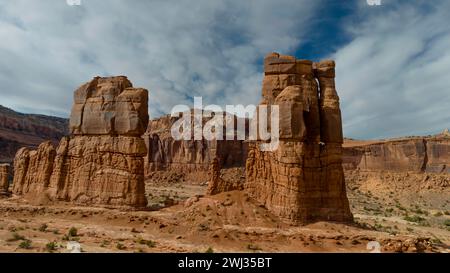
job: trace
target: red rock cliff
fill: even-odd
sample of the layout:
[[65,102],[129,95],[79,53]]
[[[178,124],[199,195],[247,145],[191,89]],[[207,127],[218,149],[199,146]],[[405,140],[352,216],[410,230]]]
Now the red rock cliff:
[[[144,137],[148,150],[145,160],[146,172],[147,175],[155,171],[179,171],[185,173],[196,173],[196,175],[201,181],[193,181],[196,182],[205,182],[208,177],[208,171],[213,160],[216,158],[220,161],[220,165],[224,168],[235,166],[244,166],[247,154],[247,143],[241,140],[193,140],[175,140],[171,135],[171,127],[178,118],[174,118],[168,115],[157,119],[150,121],[147,132]],[[210,118],[204,118],[204,125]]]
[[426,137],[416,137],[378,141],[357,141],[347,140],[344,146],[344,166],[346,170],[379,171],[412,172],[443,173],[450,173],[450,136],[443,134]]

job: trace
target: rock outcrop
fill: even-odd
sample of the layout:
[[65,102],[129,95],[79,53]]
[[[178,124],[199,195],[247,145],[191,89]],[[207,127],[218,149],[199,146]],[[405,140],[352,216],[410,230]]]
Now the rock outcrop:
[[[150,121],[147,132],[144,137],[148,150],[145,160],[145,171],[147,176],[156,171],[173,171],[185,174],[196,174],[189,177],[192,182],[204,182],[208,180],[208,171],[213,159],[218,158],[220,165],[224,168],[239,166],[244,166],[247,154],[247,143],[242,140],[208,140],[204,139],[200,140],[176,140],[172,137],[171,132],[172,125],[179,119],[168,115],[154,120]],[[204,118],[203,123],[205,123],[210,119]]]
[[248,158],[246,164],[246,189],[252,197],[267,207],[270,211],[289,222],[298,224],[321,220],[342,221],[352,221],[352,215],[349,208],[342,165],[342,125],[339,104],[339,98],[336,92],[334,81],[335,73],[335,65],[333,61],[327,61],[316,63],[274,53],[265,58],[265,74],[262,91],[263,97],[261,105],[278,105],[280,114],[280,141],[278,149],[274,151],[262,151],[260,147],[261,141],[250,143]]
[[115,77],[103,78],[97,77],[85,84],[75,91],[70,123],[71,136],[63,138],[56,149],[48,142],[40,145],[37,151],[31,151],[26,148],[20,149],[16,156],[14,165],[15,169],[13,190],[15,194],[46,195],[52,200],[66,201],[86,205],[97,205],[139,207],[145,207],[147,202],[145,197],[144,176],[144,157],[147,152],[144,141],[141,136],[145,131],[148,120],[148,91],[140,88],[134,88],[125,76]]
[[4,195],[8,195],[9,191],[9,169],[10,165],[8,164],[0,164],[0,196]]
[[242,190],[243,185],[236,181],[224,179],[221,175],[221,170],[220,161],[218,158],[214,158],[210,165],[209,174],[208,186],[207,191],[207,195],[215,195],[220,193],[238,190]]
[[21,148],[18,152],[14,161],[14,171],[15,173],[13,183],[13,193],[18,195],[31,193],[32,194],[38,194],[43,192],[47,189],[53,169],[53,165],[56,155],[56,151],[51,142],[44,142],[39,146],[37,150],[31,150],[27,148]]
[[410,172],[425,173],[450,173],[450,137],[443,133],[435,136],[423,137],[416,137],[377,141],[357,141],[347,140],[344,146],[344,169],[349,170],[374,171]]

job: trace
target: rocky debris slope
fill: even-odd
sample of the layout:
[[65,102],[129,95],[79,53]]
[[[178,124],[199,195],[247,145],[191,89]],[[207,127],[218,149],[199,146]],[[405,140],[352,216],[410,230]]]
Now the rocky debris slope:
[[56,150],[50,142],[42,143],[36,151],[32,151],[26,148],[21,149],[17,154],[14,163],[15,172],[13,190],[14,194],[34,196],[45,195],[52,200],[67,201],[85,205],[103,205],[141,207],[146,207],[144,176],[144,157],[147,152],[144,141],[141,136],[145,131],[148,120],[148,91],[140,88],[132,88],[131,82],[124,76],[104,78],[97,77],[85,84],[75,91],[74,100],[70,121],[70,128],[71,136],[63,138]]
[[416,172],[435,173],[446,173],[450,174],[450,136],[446,135],[444,130],[442,134],[426,137],[415,137],[389,140],[371,141],[370,142],[347,140],[344,146],[344,169],[349,170],[374,171]]
[[63,136],[68,134],[68,120],[66,119],[41,115],[19,113],[0,105],[0,162],[12,162],[17,151],[22,147],[37,148],[41,142],[49,140],[56,144]]
[[342,162],[342,145],[343,141],[341,116],[339,105],[339,98],[335,89],[335,64],[332,60],[316,63],[304,60],[298,60],[294,57],[271,53],[265,59],[265,72],[262,91],[263,97],[261,105],[278,105],[280,109],[280,141],[278,149],[272,152],[262,151],[260,147],[261,141],[251,143],[246,164],[246,188],[250,195],[264,205],[274,214],[289,222],[297,224],[321,220],[344,221],[351,221],[352,217],[346,192]]
[[[209,167],[213,159],[217,157],[222,167],[226,168],[238,166],[244,166],[247,154],[247,143],[241,140],[209,140],[204,139],[199,140],[175,140],[171,134],[171,129],[173,125],[179,118],[168,115],[157,119],[150,121],[147,132],[144,137],[148,150],[145,160],[146,177],[151,176],[153,172],[164,171],[179,172],[185,175],[189,173],[189,181],[200,183],[207,181]],[[210,118],[203,118],[204,125]],[[225,119],[224,124],[227,124]]]

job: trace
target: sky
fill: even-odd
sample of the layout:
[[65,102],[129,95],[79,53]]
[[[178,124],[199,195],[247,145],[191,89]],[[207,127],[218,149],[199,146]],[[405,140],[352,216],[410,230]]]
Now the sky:
[[335,59],[337,64],[337,90],[340,95],[345,137],[364,139],[435,134],[450,126],[450,1],[444,0],[381,0],[381,5],[368,5],[367,0],[168,0],[81,0],[80,6],[69,6],[65,0],[9,0],[0,2],[0,104],[18,111],[68,117],[71,109],[73,92],[77,87],[96,76],[127,75],[134,86],[148,89],[150,93],[149,109],[152,119],[167,113],[177,104],[193,105],[193,96],[202,96],[204,104],[257,104],[260,100],[264,56],[273,51],[315,61],[323,59]]

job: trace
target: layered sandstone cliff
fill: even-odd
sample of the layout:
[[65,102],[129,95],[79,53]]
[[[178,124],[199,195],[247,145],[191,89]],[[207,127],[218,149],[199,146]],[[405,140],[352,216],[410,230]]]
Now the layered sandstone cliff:
[[131,83],[125,76],[104,78],[97,77],[82,86],[75,91],[74,100],[70,121],[70,128],[71,136],[63,138],[56,150],[50,142],[42,143],[36,151],[32,151],[26,148],[21,149],[17,154],[14,163],[15,172],[13,186],[14,194],[35,196],[44,194],[53,200],[67,201],[87,205],[103,205],[141,207],[145,207],[146,203],[144,183],[144,157],[147,152],[144,141],[141,136],[145,131],[148,120],[148,90],[132,87]]
[[[205,182],[208,178],[208,171],[213,160],[217,158],[221,166],[225,168],[244,165],[247,154],[247,144],[242,140],[234,139],[236,140],[208,140],[204,139],[200,140],[175,140],[171,134],[171,129],[174,124],[179,118],[168,115],[157,119],[150,121],[147,132],[144,136],[145,141],[148,148],[148,152],[145,158],[145,162],[146,176],[156,171],[171,171],[195,174],[195,176],[191,176],[191,180],[199,180],[194,182]],[[211,118],[203,118],[202,124],[206,124]],[[225,120],[223,124],[227,124]]]
[[282,218],[292,223],[297,224],[320,220],[345,221],[351,221],[352,217],[346,192],[342,162],[342,125],[339,104],[339,98],[336,92],[334,83],[335,71],[335,65],[333,61],[327,61],[316,63],[274,53],[265,58],[265,73],[262,92],[263,98],[261,105],[278,105],[280,112],[279,128],[280,140],[278,149],[274,151],[261,151],[262,140],[250,144],[248,158],[246,164],[246,189],[250,195],[263,204],[271,211]]
[[68,134],[68,120],[66,119],[41,115],[19,113],[0,105],[0,162],[12,163],[15,155],[18,150],[23,147],[36,148],[43,142],[49,140],[56,144],[64,136]]
[[348,170],[377,171],[412,172],[439,173],[450,173],[450,136],[443,133],[435,136],[423,137],[416,137],[378,141],[361,141],[347,140],[344,146],[344,168]]

